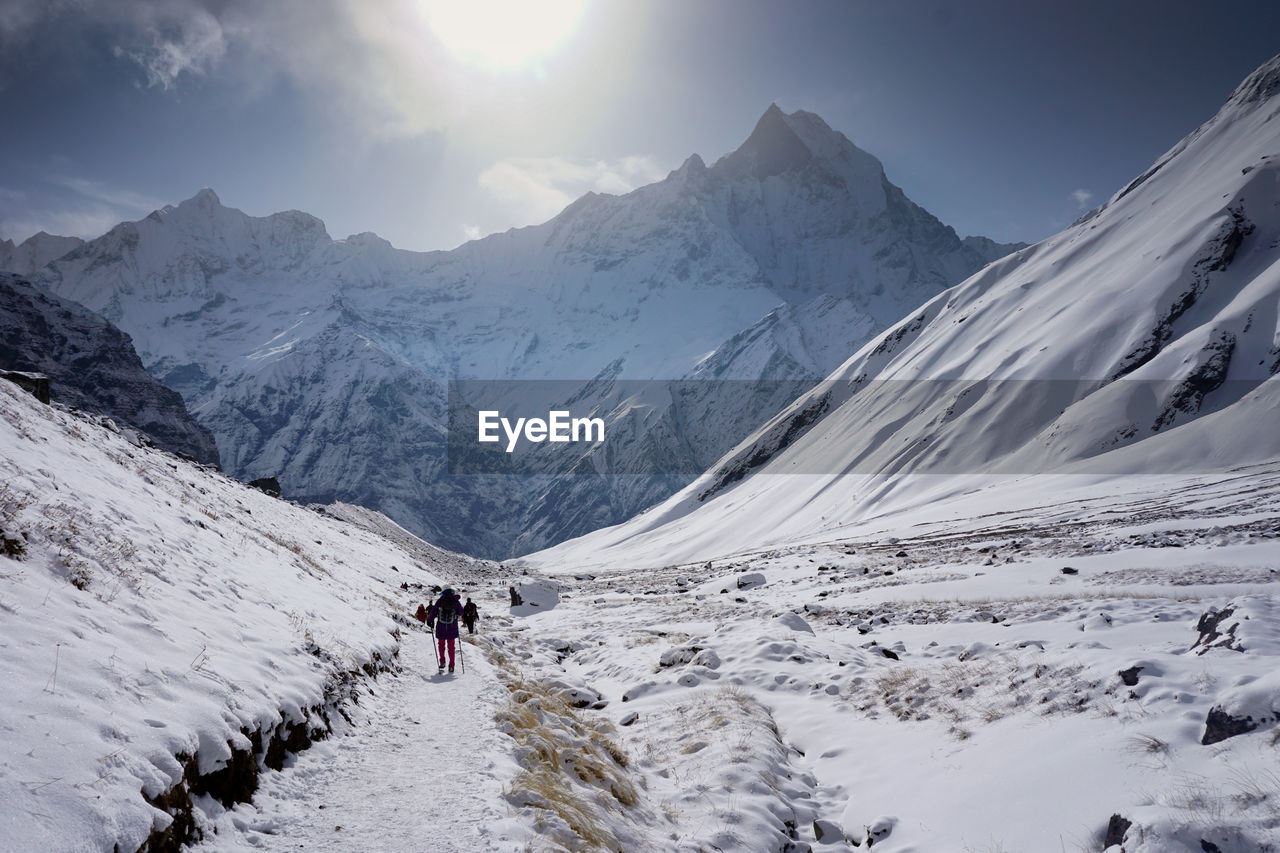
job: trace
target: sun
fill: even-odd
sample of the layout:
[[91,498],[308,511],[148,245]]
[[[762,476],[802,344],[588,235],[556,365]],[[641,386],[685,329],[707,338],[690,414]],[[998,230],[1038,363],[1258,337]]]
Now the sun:
[[586,0],[419,0],[428,25],[435,37],[459,61],[493,71],[509,71],[524,68],[554,53],[575,30],[585,8]]

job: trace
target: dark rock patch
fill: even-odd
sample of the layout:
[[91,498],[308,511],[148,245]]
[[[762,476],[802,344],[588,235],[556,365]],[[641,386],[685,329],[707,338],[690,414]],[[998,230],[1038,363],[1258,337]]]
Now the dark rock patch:
[[50,390],[50,385],[48,377],[39,373],[10,370],[0,370],[0,377],[14,383],[36,397],[38,401],[47,405],[51,403]]
[[1132,825],[1131,821],[1118,814],[1113,814],[1110,818],[1106,829],[1103,843],[1104,849],[1123,843],[1125,835]]
[[280,483],[276,477],[271,476],[256,479],[249,482],[248,485],[274,497],[280,497],[282,493]]
[[1239,624],[1238,620],[1223,627],[1223,623],[1236,612],[1232,606],[1219,610],[1213,607],[1200,616],[1196,626],[1199,636],[1190,648],[1202,647],[1197,654],[1203,654],[1211,648],[1224,648],[1237,651],[1244,651],[1243,647],[1235,637]]
[[1201,741],[1202,745],[1210,745],[1253,730],[1259,725],[1252,717],[1236,717],[1215,706],[1208,713],[1206,719],[1206,728]]

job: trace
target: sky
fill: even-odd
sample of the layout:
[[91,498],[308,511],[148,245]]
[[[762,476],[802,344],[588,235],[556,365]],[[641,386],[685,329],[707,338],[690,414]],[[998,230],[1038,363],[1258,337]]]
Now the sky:
[[295,208],[321,217],[334,238],[372,230],[403,249],[446,249],[488,233],[545,221],[585,191],[621,193],[663,177],[696,151],[709,163],[740,145],[769,104],[812,111],[883,162],[889,179],[959,233],[1031,242],[1055,233],[1114,192],[1216,111],[1246,74],[1280,50],[1280,3],[1230,0],[1077,0],[1055,3],[1018,0],[697,0],[272,0],[0,0],[0,237],[20,241],[40,230],[89,238],[212,186],[225,204],[257,216]]

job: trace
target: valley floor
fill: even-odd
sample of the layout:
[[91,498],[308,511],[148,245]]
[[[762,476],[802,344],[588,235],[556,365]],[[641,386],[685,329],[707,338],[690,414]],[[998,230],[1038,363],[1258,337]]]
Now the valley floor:
[[[481,646],[467,645],[469,673],[437,684],[420,634],[405,639],[403,674],[381,681],[361,707],[354,733],[317,746],[267,783],[255,801],[218,818],[219,834],[204,849],[828,851],[1175,851],[1239,853],[1280,848],[1280,589],[1280,476],[1257,469],[1237,476],[1164,483],[1129,483],[1129,491],[915,524],[906,519],[893,535],[866,536],[680,566],[557,571],[516,581],[538,606],[490,620]],[[546,743],[511,749],[511,698],[533,708]],[[613,781],[588,768],[586,747],[599,734],[620,754]],[[521,766],[550,765],[563,798],[545,797],[522,774]],[[553,730],[570,714],[579,721],[578,739]],[[447,772],[428,771],[441,751],[450,757]],[[447,732],[429,723],[445,713],[455,721]],[[512,687],[512,672],[544,692]],[[481,652],[502,660],[505,676]]]
[[673,850],[865,849],[872,841],[877,851],[1097,851],[1124,838],[1124,851],[1270,851],[1280,847],[1280,477],[1265,466],[1216,477],[1124,480],[1071,493],[1025,491],[1017,506],[981,498],[874,522],[876,527],[819,543],[661,568],[547,566],[561,586],[558,606],[524,620],[530,635],[553,636],[559,651],[543,670],[600,694],[659,812],[673,819]]

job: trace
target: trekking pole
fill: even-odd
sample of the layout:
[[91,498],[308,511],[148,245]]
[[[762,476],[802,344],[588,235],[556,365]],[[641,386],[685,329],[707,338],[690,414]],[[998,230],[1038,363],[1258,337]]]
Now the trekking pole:
[[465,661],[463,653],[463,640],[459,636],[457,649],[458,651],[458,659],[462,675],[465,674]]

